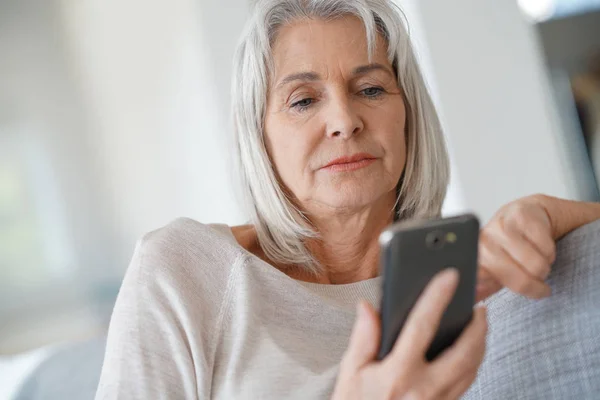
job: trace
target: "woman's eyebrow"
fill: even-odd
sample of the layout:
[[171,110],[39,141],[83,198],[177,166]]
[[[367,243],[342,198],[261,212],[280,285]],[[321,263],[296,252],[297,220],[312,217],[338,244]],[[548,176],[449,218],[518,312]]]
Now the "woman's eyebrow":
[[294,81],[304,81],[302,82],[315,81],[320,80],[320,76],[314,72],[299,72],[301,73],[296,73],[289,75],[284,78],[277,84],[276,89],[278,89]]
[[[279,89],[284,86],[292,82],[297,81],[307,82],[316,81],[320,80],[321,78],[317,73],[313,72],[300,72],[298,73],[291,74],[285,77],[276,85],[276,89]],[[377,63],[369,64],[357,67],[353,70],[353,76],[362,75],[375,70],[380,70],[385,72],[391,76],[394,76],[390,69],[381,64]]]
[[374,63],[365,65],[357,67],[353,71],[353,75],[362,75],[375,70],[380,70],[385,72],[388,74],[393,77],[394,75],[389,68],[385,67],[384,65],[377,63]]

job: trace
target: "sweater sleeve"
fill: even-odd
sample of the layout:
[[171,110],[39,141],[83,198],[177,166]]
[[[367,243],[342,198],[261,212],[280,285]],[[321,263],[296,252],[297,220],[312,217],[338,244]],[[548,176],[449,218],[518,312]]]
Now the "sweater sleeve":
[[164,229],[150,234],[139,241],[119,292],[109,327],[106,352],[96,399],[201,399],[210,398],[216,340],[220,334],[225,304],[229,294],[229,280],[233,269],[214,264],[209,255],[198,254],[189,238],[181,237]]

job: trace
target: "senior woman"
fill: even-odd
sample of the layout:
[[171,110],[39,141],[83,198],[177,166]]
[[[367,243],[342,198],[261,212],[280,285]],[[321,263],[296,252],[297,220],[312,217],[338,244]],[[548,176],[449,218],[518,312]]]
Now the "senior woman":
[[[252,213],[251,226],[206,225],[183,218],[143,237],[137,246],[117,300],[109,330],[107,349],[97,399],[154,399],[235,399],[332,398],[336,399],[457,398],[472,384],[484,353],[487,324],[484,307],[477,307],[472,321],[454,345],[432,362],[425,362],[424,353],[459,279],[452,269],[438,274],[422,294],[391,354],[381,362],[375,360],[380,330],[377,311],[380,291],[378,234],[395,220],[439,216],[450,173],[440,124],[418,68],[400,12],[387,0],[270,0],[257,3],[236,55],[233,85],[233,106],[240,163]],[[535,299],[551,295],[545,280],[555,256],[555,240],[574,228],[600,217],[600,206],[535,195],[506,204],[481,231],[478,301],[505,287]]]

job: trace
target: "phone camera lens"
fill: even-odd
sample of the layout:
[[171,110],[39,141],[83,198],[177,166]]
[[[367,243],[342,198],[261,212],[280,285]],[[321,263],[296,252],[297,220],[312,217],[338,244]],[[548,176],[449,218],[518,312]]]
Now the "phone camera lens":
[[433,231],[435,232],[430,232],[426,237],[426,243],[428,247],[435,249],[440,249],[444,246],[445,240],[445,236],[443,232],[439,231]]

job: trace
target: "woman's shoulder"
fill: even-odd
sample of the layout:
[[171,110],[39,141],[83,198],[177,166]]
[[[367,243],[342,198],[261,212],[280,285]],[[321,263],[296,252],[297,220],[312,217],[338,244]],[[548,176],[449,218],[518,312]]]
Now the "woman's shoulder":
[[180,217],[157,229],[147,233],[140,239],[142,242],[155,243],[188,244],[192,242],[198,245],[214,243],[215,242],[231,242],[232,239],[231,228],[224,224],[206,224],[190,218],[184,217]]
[[234,266],[243,261],[244,252],[237,243],[235,234],[229,226],[222,224],[205,224],[189,218],[179,218],[164,226],[146,234],[137,242],[132,263],[137,265],[146,271],[145,275],[178,277],[182,279],[188,279],[204,275],[218,276],[223,274],[227,275]]

